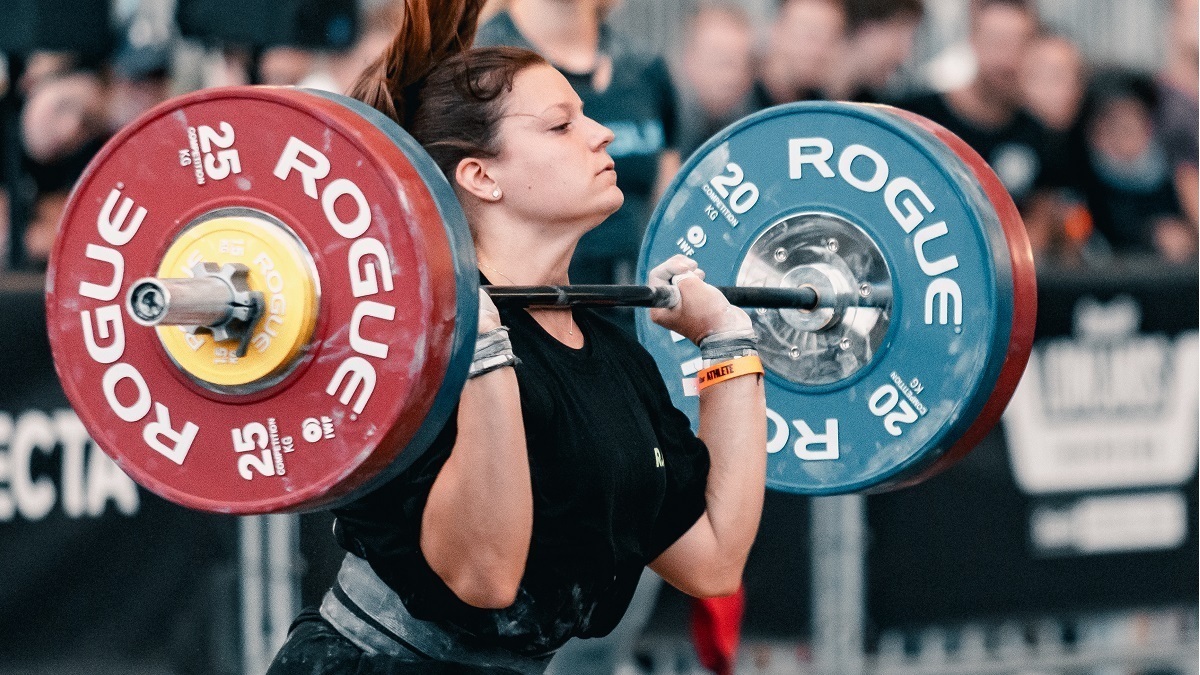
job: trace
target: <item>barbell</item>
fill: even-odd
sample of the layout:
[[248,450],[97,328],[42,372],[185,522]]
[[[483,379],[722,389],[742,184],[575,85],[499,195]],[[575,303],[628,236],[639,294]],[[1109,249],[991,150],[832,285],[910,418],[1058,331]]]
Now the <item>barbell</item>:
[[[116,135],[91,162],[69,198],[47,273],[47,323],[56,369],[69,399],[96,442],[136,481],[157,494],[190,508],[239,514],[309,510],[345,504],[397,475],[427,449],[456,407],[473,352],[478,306],[478,270],[467,224],[453,191],[430,157],[396,124],[362,103],[337,95],[288,88],[234,87],[192,93],[157,106]],[[884,106],[812,102],[772,108],[741,120],[714,137],[687,160],[651,219],[639,258],[639,276],[675,253],[692,256],[733,303],[748,307],[760,335],[768,404],[768,486],[805,495],[894,489],[933,476],[959,459],[996,423],[1028,361],[1036,312],[1036,283],[1029,244],[1019,215],[994,173],[963,142],[926,119]],[[486,287],[498,305],[523,306],[616,305],[665,306],[676,300],[668,290],[642,286]],[[698,348],[638,313],[638,336],[653,356],[676,404],[698,423]]]

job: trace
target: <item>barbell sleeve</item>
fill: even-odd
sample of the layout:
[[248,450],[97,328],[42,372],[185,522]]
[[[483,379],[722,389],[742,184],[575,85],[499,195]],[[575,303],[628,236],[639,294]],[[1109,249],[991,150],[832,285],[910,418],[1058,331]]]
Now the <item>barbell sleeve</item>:
[[239,262],[222,265],[201,262],[192,267],[192,277],[170,278],[145,277],[132,282],[126,297],[126,311],[135,322],[144,326],[182,326],[189,334],[201,328],[209,331],[216,342],[234,341],[239,342],[235,354],[238,358],[245,356],[257,323],[265,308],[263,292],[249,289],[248,280],[249,268]]
[[148,277],[137,280],[132,286],[127,299],[128,314],[138,323],[147,326],[176,325],[208,327],[226,323],[234,314],[234,290],[220,278],[214,277],[192,278],[158,278]]

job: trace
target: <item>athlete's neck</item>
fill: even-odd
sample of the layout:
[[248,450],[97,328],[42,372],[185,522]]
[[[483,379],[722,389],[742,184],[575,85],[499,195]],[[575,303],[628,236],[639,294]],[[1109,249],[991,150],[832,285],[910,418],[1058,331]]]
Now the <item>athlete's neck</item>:
[[481,269],[491,282],[498,285],[565,285],[569,283],[568,268],[579,238],[578,233],[558,228],[541,227],[517,222],[499,222],[495,218],[472,227],[475,246]]

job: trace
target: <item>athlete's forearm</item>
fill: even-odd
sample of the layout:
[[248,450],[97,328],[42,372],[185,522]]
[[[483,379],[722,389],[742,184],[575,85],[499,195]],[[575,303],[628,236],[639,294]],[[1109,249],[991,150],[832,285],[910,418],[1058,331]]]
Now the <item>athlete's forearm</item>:
[[715,542],[714,556],[718,565],[735,568],[739,578],[757,531],[764,499],[766,463],[766,422],[764,386],[760,375],[744,375],[707,387],[700,395],[700,423],[699,436],[709,448],[711,465],[706,490],[707,514],[712,526]]
[[745,375],[707,387],[701,394],[700,413],[700,436],[709,448],[711,465],[706,488],[707,509],[698,521],[677,541],[651,563],[651,567],[667,581],[685,593],[699,597],[712,597],[733,594],[740,585],[745,564],[759,524],[765,487],[765,397],[761,378],[756,375]]

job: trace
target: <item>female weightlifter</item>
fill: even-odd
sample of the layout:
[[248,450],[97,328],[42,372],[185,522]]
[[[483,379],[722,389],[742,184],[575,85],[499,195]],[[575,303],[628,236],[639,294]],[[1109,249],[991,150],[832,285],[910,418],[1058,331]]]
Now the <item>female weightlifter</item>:
[[[474,362],[455,415],[430,448],[397,478],[336,513],[335,536],[349,554],[320,606],[301,613],[269,673],[542,672],[555,650],[573,636],[602,636],[618,624],[646,564],[678,589],[695,596],[718,596],[735,592],[759,522],[765,478],[765,399],[750,318],[705,281],[694,261],[678,255],[651,271],[652,284],[676,284],[682,300],[674,309],[651,311],[652,320],[698,344],[705,362],[698,438],[683,413],[674,408],[650,355],[627,334],[586,309],[499,310],[483,293]],[[470,49],[482,0],[409,0],[393,45],[363,75],[352,93],[402,124],[430,153],[456,190],[471,228],[484,284],[568,284],[568,266],[579,239],[623,204],[606,147],[613,134],[586,116],[566,78],[533,52],[512,48]]]

